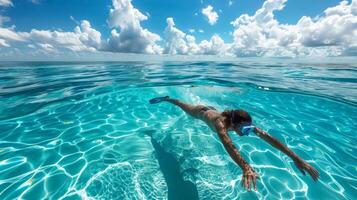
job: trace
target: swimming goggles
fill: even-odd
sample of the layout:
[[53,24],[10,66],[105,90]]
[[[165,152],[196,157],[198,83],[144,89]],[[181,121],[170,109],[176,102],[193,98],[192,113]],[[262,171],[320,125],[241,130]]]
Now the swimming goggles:
[[249,133],[254,129],[254,125],[253,127],[252,123],[246,123],[244,124],[239,124],[235,127],[243,134],[241,135],[249,135]]

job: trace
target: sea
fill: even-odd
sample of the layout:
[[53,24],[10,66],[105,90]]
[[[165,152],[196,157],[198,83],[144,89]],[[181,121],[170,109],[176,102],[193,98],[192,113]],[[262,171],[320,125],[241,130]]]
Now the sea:
[[[60,62],[56,61],[30,62],[0,62],[0,199],[166,199],[170,200],[221,199],[295,199],[333,200],[338,199],[357,199],[357,62],[299,62],[282,60],[267,62],[239,61],[172,61]],[[149,99],[161,96],[168,96],[191,104],[212,106],[221,111],[232,109],[243,109],[250,113],[254,124],[282,142],[303,159],[319,171],[320,179],[315,183],[309,175],[304,176],[289,157],[252,133],[241,137],[233,132],[229,133],[233,143],[247,162],[252,166],[259,176],[257,183],[257,191],[248,191],[241,186],[242,171],[225,150],[218,136],[203,122],[188,115],[178,107],[168,103],[150,104]]]

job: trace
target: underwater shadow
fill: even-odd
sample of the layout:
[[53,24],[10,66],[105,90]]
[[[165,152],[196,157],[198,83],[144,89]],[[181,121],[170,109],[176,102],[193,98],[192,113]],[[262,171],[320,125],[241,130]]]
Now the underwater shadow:
[[179,163],[172,154],[166,152],[164,148],[152,137],[152,132],[147,130],[146,134],[151,137],[151,142],[155,150],[160,168],[162,172],[168,188],[168,200],[198,200],[198,193],[197,188],[195,184],[189,181],[185,181],[181,172]]

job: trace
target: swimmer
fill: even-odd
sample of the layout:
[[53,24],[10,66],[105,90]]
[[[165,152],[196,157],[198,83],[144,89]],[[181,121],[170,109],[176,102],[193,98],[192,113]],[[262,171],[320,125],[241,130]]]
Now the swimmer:
[[158,97],[148,101],[152,104],[163,102],[167,102],[178,106],[189,115],[197,119],[204,121],[211,129],[217,133],[224,147],[234,161],[239,165],[243,172],[242,181],[242,186],[248,190],[252,188],[257,189],[256,184],[256,179],[258,178],[258,174],[254,170],[245,160],[233,143],[227,132],[230,131],[234,131],[240,136],[249,135],[250,132],[254,132],[258,136],[290,157],[294,162],[297,168],[301,171],[304,176],[306,172],[309,173],[313,180],[317,181],[319,177],[319,174],[317,170],[301,158],[285,145],[267,133],[252,124],[252,119],[248,112],[241,110],[227,110],[223,112],[217,111],[214,107],[201,105],[193,105],[187,104],[176,99],[173,99],[168,96],[163,97]]

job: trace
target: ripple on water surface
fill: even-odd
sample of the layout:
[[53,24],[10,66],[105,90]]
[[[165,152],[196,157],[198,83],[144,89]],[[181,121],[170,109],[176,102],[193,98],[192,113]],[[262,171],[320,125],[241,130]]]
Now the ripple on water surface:
[[[0,129],[0,199],[22,198],[27,199],[51,198],[78,199],[82,198],[107,199],[212,199],[352,199],[356,196],[357,175],[356,162],[356,146],[357,110],[353,103],[347,104],[343,100],[326,98],[323,94],[316,95],[277,91],[266,86],[262,87],[249,84],[239,84],[233,86],[229,83],[207,81],[208,84],[198,84],[197,77],[182,77],[181,81],[194,82],[194,87],[190,84],[156,87],[149,85],[124,87],[122,78],[112,74],[108,77],[105,72],[88,67],[84,73],[88,76],[100,75],[88,83],[77,85],[64,76],[51,80],[52,73],[46,72],[50,77],[48,83],[58,82],[58,89],[39,89],[27,94],[21,93],[34,86],[23,86],[2,91],[1,104],[6,106],[1,114]],[[255,136],[241,137],[231,134],[232,139],[249,163],[254,167],[261,177],[258,183],[258,192],[248,192],[242,189],[240,182],[242,172],[225,151],[217,136],[204,123],[189,117],[176,107],[166,104],[148,105],[148,99],[161,95],[169,95],[189,103],[211,105],[220,110],[231,108],[242,108],[248,110],[253,116],[254,122],[284,142],[294,151],[320,171],[321,180],[316,183],[301,174],[290,159]],[[160,82],[154,78],[149,79],[153,72],[142,77],[146,72],[144,68],[138,73],[131,76],[143,82]],[[38,107],[33,106],[33,102],[38,102]],[[67,81],[65,86],[59,84]]]

